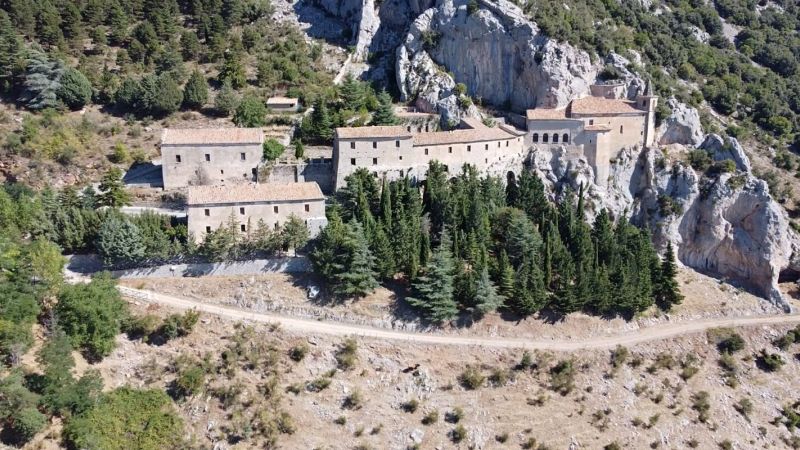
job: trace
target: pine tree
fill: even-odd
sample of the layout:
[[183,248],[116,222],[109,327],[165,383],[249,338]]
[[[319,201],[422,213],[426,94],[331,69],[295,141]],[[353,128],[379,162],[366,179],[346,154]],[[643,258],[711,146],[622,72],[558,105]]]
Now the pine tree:
[[346,250],[344,261],[340,263],[335,278],[334,292],[340,296],[355,297],[362,297],[374,291],[378,286],[374,271],[375,265],[375,259],[370,249],[361,224],[355,221],[346,225],[346,232],[343,244]]
[[378,108],[373,115],[371,123],[373,125],[394,125],[398,122],[394,112],[394,106],[391,97],[385,89],[379,93],[378,98],[379,103]]
[[321,97],[314,103],[314,109],[311,115],[311,132],[315,135],[312,137],[326,142],[330,142],[333,138],[333,123],[329,114],[326,102]]
[[195,110],[199,110],[208,102],[208,85],[206,80],[199,70],[194,70],[191,75],[184,88],[184,93],[183,106],[188,109]]
[[100,206],[107,206],[113,208],[118,208],[129,205],[131,200],[130,194],[126,190],[122,178],[122,171],[118,168],[112,166],[103,176],[99,185],[101,193],[98,197],[97,202]]
[[495,311],[503,304],[503,297],[499,294],[497,289],[490,279],[488,268],[484,267],[481,271],[477,281],[475,298],[476,310],[479,317],[487,313]]
[[390,189],[385,177],[382,184],[380,202],[380,220],[385,229],[391,230],[392,226],[392,206]]
[[345,236],[345,226],[338,212],[334,209],[330,209],[327,215],[328,223],[321,231],[316,240],[314,247],[309,256],[316,273],[320,274],[327,282],[333,284],[335,276],[337,272],[337,265],[344,256],[342,248],[344,244]]
[[347,109],[355,111],[359,111],[364,105],[364,92],[360,84],[353,76],[354,75],[348,73],[340,86],[339,90],[343,105]]
[[514,287],[515,279],[515,273],[506,253],[503,249],[498,257],[497,268],[497,277],[498,281],[497,285],[499,293],[505,298],[507,304],[513,299],[515,286]]
[[4,92],[11,87],[12,77],[21,64],[22,41],[14,29],[7,13],[0,8],[0,92]]
[[237,108],[239,106],[240,100],[239,96],[231,85],[232,84],[225,82],[215,97],[214,104],[216,111],[221,115],[226,117],[231,115]]
[[375,268],[378,275],[381,279],[390,280],[396,272],[396,267],[393,250],[390,240],[385,231],[384,225],[380,222],[372,236],[371,248],[376,260]]
[[103,259],[105,264],[116,266],[123,266],[138,262],[144,258],[146,250],[141,233],[138,227],[129,220],[116,214],[111,214],[103,223],[98,232],[98,239],[96,245],[99,253]]
[[290,214],[287,220],[284,224],[281,233],[281,239],[286,247],[294,251],[295,255],[297,254],[297,249],[302,247],[309,241],[309,231],[304,221],[294,214]]
[[454,265],[450,248],[451,243],[446,231],[442,237],[440,246],[434,252],[424,274],[418,277],[413,284],[414,296],[408,298],[408,303],[419,309],[423,317],[429,321],[438,323],[451,320],[456,317],[458,310],[454,297]]
[[224,61],[219,73],[218,78],[220,84],[230,83],[231,87],[238,90],[246,86],[247,82],[246,74],[242,63],[240,53],[233,51],[225,52]]
[[517,208],[521,208],[520,201],[520,190],[516,178],[513,174],[509,174],[507,179],[506,192],[506,205]]
[[92,87],[89,81],[80,71],[71,68],[67,68],[62,75],[59,81],[60,86],[57,92],[58,98],[68,107],[73,110],[78,110],[84,107],[91,100],[92,92]]
[[510,307],[519,315],[526,316],[536,313],[547,303],[547,293],[545,288],[541,271],[536,261],[529,259],[525,259],[522,263],[517,271],[513,299],[510,303]]
[[675,260],[674,250],[671,242],[668,242],[667,248],[661,265],[659,277],[659,283],[655,291],[656,303],[662,310],[669,311],[672,307],[681,303],[683,299],[678,283],[676,279],[677,271]]

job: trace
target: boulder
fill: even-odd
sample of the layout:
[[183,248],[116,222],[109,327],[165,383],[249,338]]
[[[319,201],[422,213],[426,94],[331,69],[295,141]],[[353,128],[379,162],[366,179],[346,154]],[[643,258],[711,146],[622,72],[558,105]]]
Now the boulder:
[[709,134],[703,142],[700,147],[708,152],[714,161],[720,161],[730,159],[734,161],[738,170],[746,172],[751,172],[751,165],[749,159],[744,150],[736,138],[728,137],[724,139],[720,136],[716,134]]
[[698,146],[703,142],[704,134],[697,109],[686,105],[673,97],[666,101],[672,112],[662,123],[658,129],[656,134],[657,142],[661,145],[679,144],[693,146]]

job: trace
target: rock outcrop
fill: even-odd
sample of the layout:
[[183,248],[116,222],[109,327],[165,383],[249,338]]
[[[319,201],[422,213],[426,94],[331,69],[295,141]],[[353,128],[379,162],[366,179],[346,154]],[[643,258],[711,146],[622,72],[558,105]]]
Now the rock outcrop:
[[737,170],[744,171],[749,173],[751,170],[751,165],[749,159],[737,139],[732,137],[728,137],[724,139],[720,136],[716,134],[709,134],[700,147],[708,151],[714,161],[720,161],[728,159],[733,160],[736,164]]
[[683,104],[673,97],[666,101],[672,111],[670,115],[665,119],[657,131],[657,142],[662,145],[678,144],[692,146],[697,146],[703,143],[704,136],[702,127],[697,109]]
[[527,19],[518,7],[505,0],[491,2],[479,0],[480,9],[470,14],[467,7],[468,0],[445,0],[420,15],[411,26],[403,43],[397,50],[396,65],[397,83],[403,100],[415,100],[422,91],[413,80],[423,76],[412,72],[429,67],[418,63],[428,57],[468,86],[470,95],[491,104],[508,107],[519,111],[536,106],[564,106],[572,99],[587,93],[591,82],[595,79],[598,67],[592,63],[588,54],[567,44],[560,44],[539,33],[538,27]]
[[617,74],[619,81],[623,83],[625,88],[625,93],[624,97],[630,100],[635,100],[637,96],[645,93],[647,83],[638,75],[630,71],[629,67],[633,63],[628,59],[616,53],[611,52],[605,59],[605,64],[614,68]]

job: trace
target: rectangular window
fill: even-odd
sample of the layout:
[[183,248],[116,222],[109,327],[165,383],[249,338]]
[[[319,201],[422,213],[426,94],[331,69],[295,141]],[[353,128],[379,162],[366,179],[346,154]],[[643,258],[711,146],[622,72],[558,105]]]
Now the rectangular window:
[[403,160],[403,156],[401,156],[403,155],[399,156],[399,160],[403,161],[401,160]]
[[429,154],[429,149],[427,148],[424,149],[424,154],[427,155]]
[[509,141],[506,141],[506,147],[510,146],[509,145]]
[[396,147],[399,148],[400,146],[400,141],[398,140],[396,140]]
[[246,159],[246,153],[240,153],[240,159],[241,161],[245,161]]
[[589,125],[593,125],[594,124],[594,120],[592,119],[589,120]]
[[310,206],[309,204],[305,204],[304,207],[305,212],[310,212]]
[[373,149],[376,149],[377,147],[377,141],[373,141],[372,144]]
[[277,221],[274,225],[274,228],[276,231],[280,229],[279,228],[280,226],[278,222]]
[[177,163],[181,163],[181,155],[176,155],[176,161]]
[[273,212],[277,214],[279,212],[279,208],[277,205],[273,207]]
[[471,150],[471,145],[468,145],[467,147],[467,151],[470,152]]
[[350,147],[351,149],[355,149],[356,145],[355,142],[350,142]]
[[350,161],[351,165],[354,166],[356,165],[356,160],[355,158],[351,158]]
[[497,144],[498,148],[501,147],[501,142],[498,141]]
[[246,232],[246,225],[241,223],[240,228],[242,232]]
[[204,209],[204,215],[206,216],[210,216],[210,210],[208,209]]
[[377,165],[378,163],[378,158],[373,158],[372,161],[373,165]]
[[239,209],[240,215],[244,215],[245,213],[245,209],[244,207],[240,207]]
[[205,154],[205,161],[210,162],[211,160],[211,155],[209,154]]
[[211,228],[210,226],[206,226],[205,229],[206,229],[206,233],[210,233],[211,232]]
[[448,147],[448,153],[452,153],[452,147]]
[[489,148],[488,144],[485,144],[485,150],[488,150],[488,146]]

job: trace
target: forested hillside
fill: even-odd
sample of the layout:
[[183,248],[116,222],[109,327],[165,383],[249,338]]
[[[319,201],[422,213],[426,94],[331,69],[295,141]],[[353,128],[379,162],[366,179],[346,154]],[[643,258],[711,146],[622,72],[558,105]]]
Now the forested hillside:
[[797,33],[800,22],[800,8],[792,1],[721,0],[714,2],[666,0],[662,2],[601,0],[573,1],[549,0],[517,1],[545,33],[555,38],[567,41],[597,55],[605,55],[612,51],[625,55],[628,49],[638,50],[660,96],[676,95],[685,102],[696,106],[706,99],[720,115],[741,119],[741,127],[732,124],[726,131],[734,137],[753,132],[768,143],[778,142],[793,143],[800,124],[800,75],[798,68],[800,57],[800,38]]

